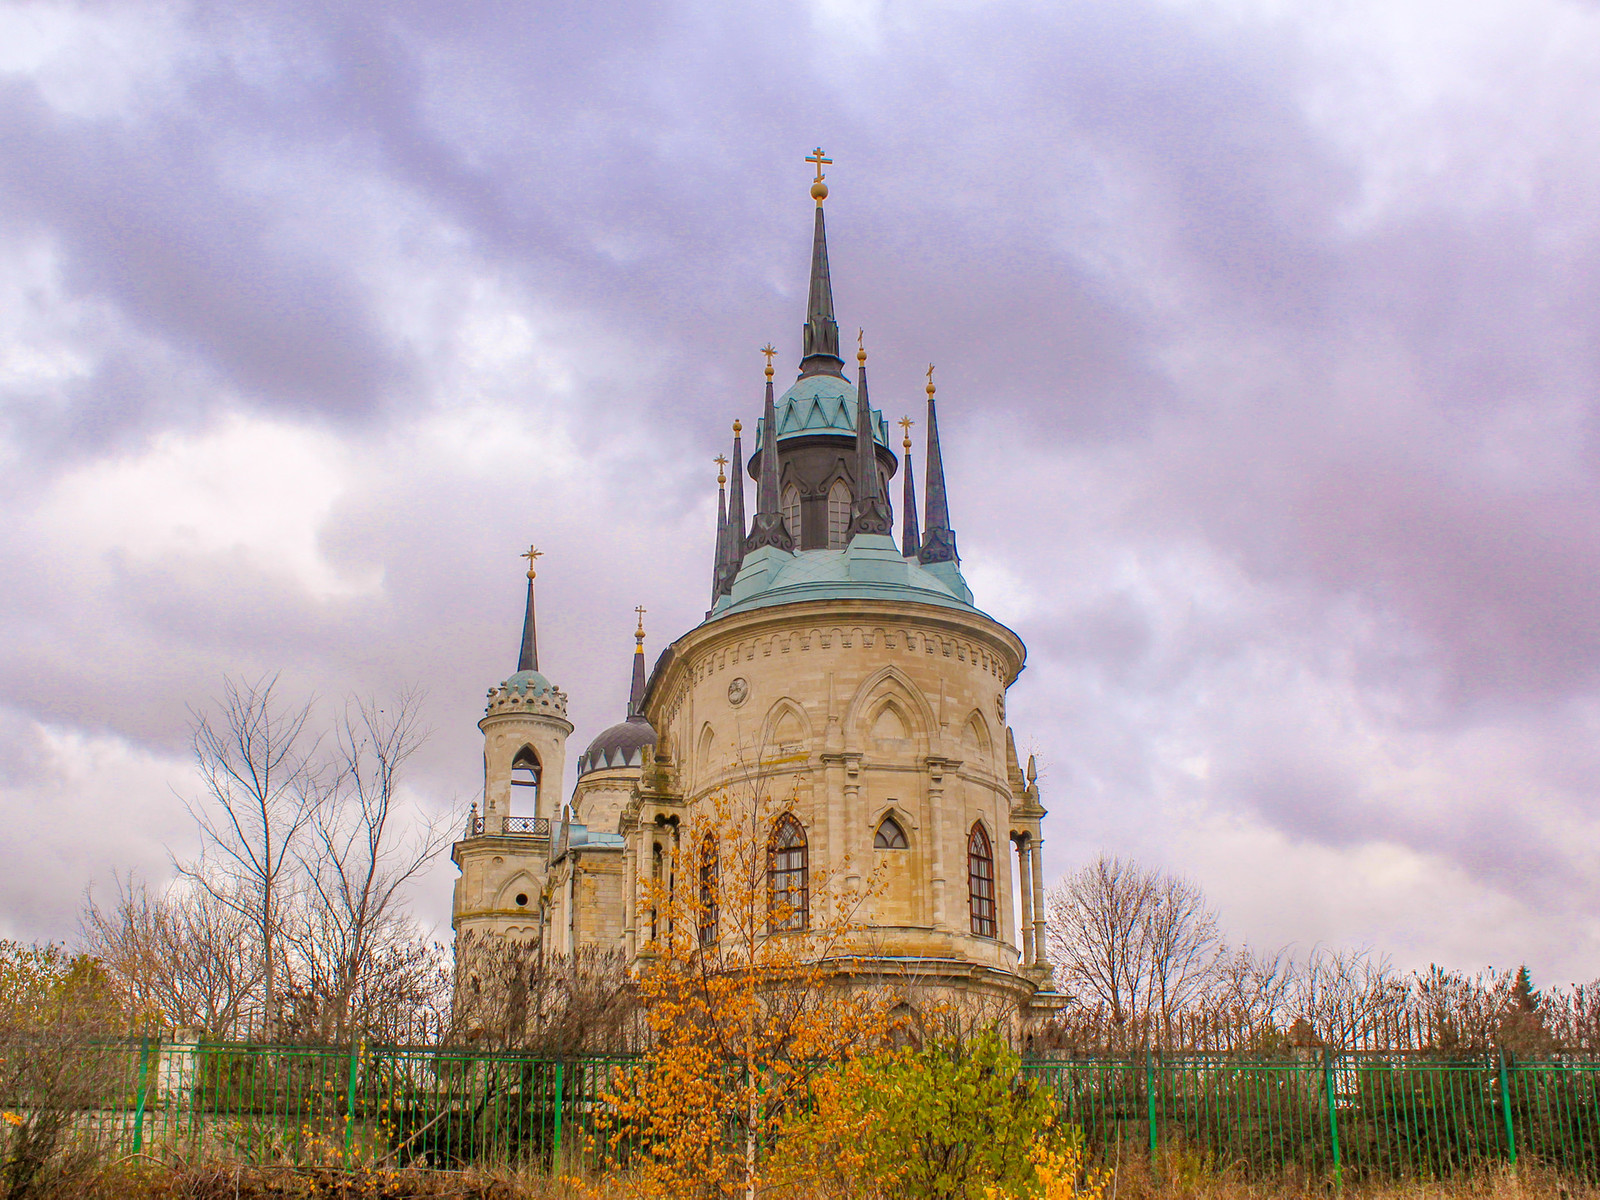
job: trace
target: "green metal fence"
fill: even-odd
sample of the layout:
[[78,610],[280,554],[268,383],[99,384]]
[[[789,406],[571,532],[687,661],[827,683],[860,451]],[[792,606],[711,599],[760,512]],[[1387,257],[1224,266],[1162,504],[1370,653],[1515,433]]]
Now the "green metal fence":
[[[447,1047],[319,1047],[181,1042],[145,1038],[79,1048],[75,1069],[94,1086],[77,1090],[80,1120],[120,1153],[156,1151],[266,1163],[390,1164],[446,1168],[472,1164],[549,1171],[596,1163],[616,1135],[604,1096],[633,1058],[557,1059]],[[1327,1178],[1441,1176],[1490,1163],[1535,1162],[1600,1181],[1600,1060],[1521,1061],[1497,1054],[1447,1060],[1423,1054],[1306,1052],[1294,1057],[1257,1060],[1221,1054],[1159,1054],[1028,1062],[1023,1071],[1059,1098],[1063,1120],[1083,1127],[1092,1150],[1106,1159],[1176,1149],[1208,1159],[1213,1168],[1264,1177],[1287,1171]]]
[[1082,1126],[1090,1144],[1103,1154],[1120,1141],[1119,1153],[1175,1146],[1207,1157],[1215,1169],[1265,1175],[1287,1170],[1327,1177],[1436,1177],[1492,1163],[1538,1162],[1577,1176],[1600,1179],[1600,1061],[1514,1061],[1499,1053],[1451,1061],[1421,1054],[1308,1053],[1293,1059],[1253,1060],[1230,1056],[1167,1054],[1117,1060],[1094,1058],[1028,1064],[1024,1072],[1055,1092],[1066,1120]]

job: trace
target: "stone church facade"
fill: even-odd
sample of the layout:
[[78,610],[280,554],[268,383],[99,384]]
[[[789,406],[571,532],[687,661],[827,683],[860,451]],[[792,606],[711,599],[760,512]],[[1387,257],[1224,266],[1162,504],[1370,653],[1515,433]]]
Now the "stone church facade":
[[[853,958],[852,974],[907,979],[945,994],[994,996],[1037,1016],[1059,1007],[1045,950],[1041,851],[1044,816],[1031,758],[1024,772],[1006,718],[1006,692],[1024,666],[1026,650],[1019,636],[981,611],[963,577],[946,492],[931,367],[926,392],[925,498],[919,525],[908,421],[896,455],[882,413],[871,406],[864,350],[848,377],[834,317],[819,150],[808,304],[797,380],[776,397],[769,346],[763,407],[746,460],[741,421],[733,422],[732,479],[722,479],[707,617],[668,647],[648,674],[639,625],[627,717],[594,738],[578,759],[576,788],[564,804],[559,796],[570,734],[566,695],[539,671],[531,552],[519,669],[490,690],[484,716],[484,799],[451,852],[460,872],[452,908],[459,958],[464,939],[498,934],[536,943],[558,956],[588,947],[621,952],[630,963],[649,951],[648,921],[639,918],[644,883],[670,859],[679,827],[717,792],[748,784],[752,770],[782,772],[793,813],[770,832],[774,859],[792,871],[838,873],[854,886],[881,879],[869,903],[870,954]],[[889,492],[897,473],[901,498],[898,538]],[[755,482],[754,511],[747,522],[744,472]]]

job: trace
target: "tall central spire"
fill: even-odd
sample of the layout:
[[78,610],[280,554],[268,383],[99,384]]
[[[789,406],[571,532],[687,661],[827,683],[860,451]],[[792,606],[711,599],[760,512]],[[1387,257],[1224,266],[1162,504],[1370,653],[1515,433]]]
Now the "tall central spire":
[[826,239],[823,202],[829,195],[822,166],[831,163],[819,146],[806,160],[816,165],[816,178],[811,188],[811,194],[816,203],[814,235],[809,286],[807,317],[803,330],[803,357],[799,366],[800,377],[828,374],[844,378],[843,361],[839,353],[839,334],[834,312]]
[[636,647],[633,659],[632,675],[628,708],[628,716],[629,720],[642,716],[646,681],[644,647],[645,633],[642,620],[646,610],[641,606],[635,608],[638,619],[638,627],[635,633]]

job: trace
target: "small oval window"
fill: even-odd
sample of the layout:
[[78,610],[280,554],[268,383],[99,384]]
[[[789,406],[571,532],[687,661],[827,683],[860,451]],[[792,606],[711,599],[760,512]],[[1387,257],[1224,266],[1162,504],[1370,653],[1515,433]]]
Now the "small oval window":
[[520,907],[525,907],[528,902],[527,894],[519,893],[515,898],[516,905]]

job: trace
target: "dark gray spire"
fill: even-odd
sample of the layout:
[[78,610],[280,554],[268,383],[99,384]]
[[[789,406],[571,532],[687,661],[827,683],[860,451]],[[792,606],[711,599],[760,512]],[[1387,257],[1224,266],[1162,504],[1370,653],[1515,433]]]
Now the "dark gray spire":
[[927,388],[928,402],[926,492],[925,526],[919,558],[922,563],[959,562],[955,535],[950,527],[943,466],[938,431],[932,368],[930,364]]
[[517,670],[521,672],[538,671],[534,580],[536,576],[534,565],[535,560],[542,555],[536,548],[530,546],[530,550],[521,555],[529,560],[529,567],[527,571],[527,589],[525,617]]
[[764,546],[770,546],[792,553],[794,541],[780,510],[778,474],[779,467],[776,445],[776,419],[772,377],[769,366],[766,384],[760,455],[760,472],[758,486],[757,511],[744,547],[746,554]]
[[872,415],[868,395],[865,351],[861,348],[858,352],[858,400],[856,420],[856,497],[853,516],[848,535],[851,540],[861,534],[892,535],[892,518],[880,490],[872,426]]
[[913,473],[912,446],[909,430],[911,423],[909,417],[900,421],[904,430],[903,455],[904,471],[902,513],[903,528],[902,543],[902,556],[907,558],[918,557],[920,550],[920,544]]
[[732,457],[731,490],[728,497],[727,520],[719,557],[718,596],[729,594],[743,560],[746,532],[741,432],[742,424],[735,419]]
[[720,455],[715,461],[719,464],[718,482],[719,486],[718,509],[714,557],[712,599],[713,605],[721,592],[721,587],[727,552],[728,530],[725,469],[728,460]]
[[822,201],[819,197],[816,205],[813,249],[810,276],[807,317],[803,330],[803,357],[799,366],[800,378],[827,373],[844,379],[843,361],[839,353],[839,333],[834,313]]
[[646,680],[644,649],[643,645],[645,636],[642,620],[645,610],[641,607],[635,610],[639,618],[639,624],[635,634],[636,648],[633,658],[631,687],[627,713],[629,720],[642,715]]

